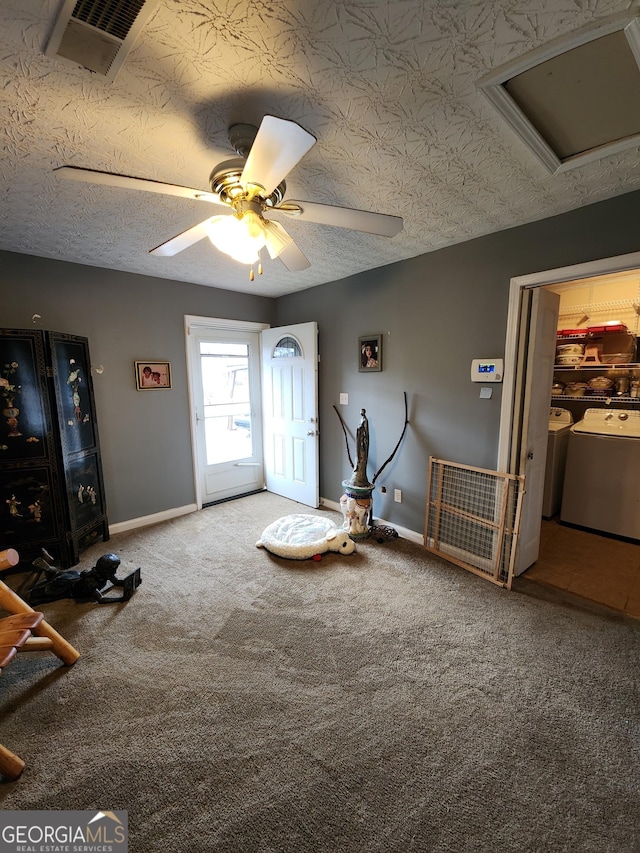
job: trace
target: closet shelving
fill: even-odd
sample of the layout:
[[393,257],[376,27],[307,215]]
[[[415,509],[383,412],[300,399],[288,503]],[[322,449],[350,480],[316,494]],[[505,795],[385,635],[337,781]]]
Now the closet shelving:
[[[640,358],[638,354],[638,345],[640,333],[640,277],[636,270],[628,274],[602,279],[579,282],[557,291],[562,293],[558,325],[560,329],[569,330],[571,334],[557,334],[557,344],[584,343],[585,360],[578,365],[554,364],[554,382],[558,382],[565,386],[569,383],[588,383],[597,376],[604,376],[612,380],[614,384],[611,391],[605,392],[587,388],[586,394],[551,394],[551,405],[556,406],[568,402],[581,404],[585,408],[589,406],[601,407],[606,406],[635,408],[640,406],[640,397],[632,397],[630,392],[638,393],[640,388],[631,384],[640,381]],[[629,352],[628,358],[634,360],[627,363],[602,363],[602,351],[611,356],[613,352],[613,340],[603,347],[600,343],[611,334],[621,334],[625,328],[629,337],[633,338],[634,347],[616,342],[615,352]],[[630,383],[629,392],[622,394],[617,393],[616,380],[626,376]],[[593,327],[606,326],[615,322],[620,324],[621,328],[609,331],[593,331]],[[594,357],[598,343],[598,355]],[[608,295],[616,297],[607,299]]]
[[615,405],[617,407],[624,404],[640,405],[640,397],[633,398],[628,395],[615,395],[607,396],[591,394],[583,395],[551,395],[551,405],[555,405],[559,401],[569,401],[590,404],[598,404],[603,403],[607,405]]
[[[594,319],[594,315],[598,319],[603,316],[608,318],[617,317],[622,322],[626,323],[630,330],[636,335],[640,333],[639,323],[640,313],[640,295],[638,299],[629,299],[607,300],[595,302],[591,301],[580,304],[568,306],[564,310],[560,310],[559,316],[560,322],[572,320],[576,329]],[[585,327],[582,337],[588,334]],[[582,336],[577,333],[576,338]],[[634,328],[630,329],[633,324]]]
[[[626,376],[631,382],[640,381],[640,362],[608,363],[589,357],[589,342],[606,339],[607,335],[620,334],[635,338],[633,352],[636,358],[637,342],[636,335],[628,330],[624,332],[616,328],[610,331],[594,330],[595,325],[583,331],[576,329],[570,334],[557,334],[557,344],[583,341],[585,345],[585,359],[577,365],[554,364],[554,380],[566,384],[572,382],[582,382],[587,383],[596,376],[605,376],[613,381]],[[640,397],[632,396],[630,392],[619,395],[614,387],[610,393],[597,393],[589,388],[585,394],[552,394],[552,405],[557,401],[568,401],[599,405],[626,404],[640,405]],[[560,314],[564,318],[579,316],[585,321],[598,311],[610,316],[617,311],[633,306],[637,315],[640,311],[640,304],[629,300],[615,300],[605,302],[574,306],[572,311]],[[587,309],[591,314],[586,316]]]

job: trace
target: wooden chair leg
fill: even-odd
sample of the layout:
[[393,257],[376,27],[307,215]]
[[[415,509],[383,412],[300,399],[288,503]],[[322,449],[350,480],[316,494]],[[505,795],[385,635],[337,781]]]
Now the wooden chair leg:
[[7,549],[0,551],[0,570],[11,568],[15,566],[19,563],[19,553],[14,549]]
[[[29,614],[29,616],[15,619],[7,618],[3,620],[3,636],[14,642],[16,633],[26,635],[26,639],[18,643],[22,650],[51,650],[68,666],[74,664],[80,656],[79,652],[48,624],[45,619],[4,583],[0,580],[0,607],[14,616],[21,614]],[[0,774],[5,780],[12,781],[20,776],[26,763],[18,756],[0,743]],[[15,549],[0,550],[0,571],[18,564],[19,557]],[[13,658],[6,649],[2,664],[9,662]]]
[[18,778],[21,774],[25,766],[25,762],[7,748],[0,744],[0,774],[7,780],[12,781]]
[[[31,632],[36,636],[46,638],[51,641],[51,650],[67,665],[73,665],[80,656],[79,652],[43,619],[41,623]],[[7,586],[4,582],[0,581],[0,607],[12,614],[27,613],[36,613],[23,599]],[[0,570],[6,569],[16,565],[19,560],[19,554],[13,549],[0,550]],[[35,650],[35,644],[31,644],[31,648]]]
[[[45,620],[42,620],[38,626],[32,630],[36,636],[48,638],[51,642],[51,650],[67,665],[73,665],[81,654]],[[36,612],[29,605],[4,583],[0,580],[0,607],[13,614],[22,613],[32,613]]]

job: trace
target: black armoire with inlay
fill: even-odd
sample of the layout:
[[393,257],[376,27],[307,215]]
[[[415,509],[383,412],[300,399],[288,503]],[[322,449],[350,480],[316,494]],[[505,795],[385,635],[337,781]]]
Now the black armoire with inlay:
[[0,548],[15,548],[24,564],[41,555],[43,548],[54,557],[56,567],[66,568],[78,564],[81,552],[100,539],[106,541],[109,537],[88,342],[85,337],[37,329],[0,329]]

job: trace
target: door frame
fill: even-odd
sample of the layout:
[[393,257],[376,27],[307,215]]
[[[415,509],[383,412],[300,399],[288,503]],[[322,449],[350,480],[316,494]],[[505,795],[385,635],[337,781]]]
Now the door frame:
[[[269,323],[263,323],[248,321],[228,320],[230,319],[205,317],[197,315],[184,315],[185,342],[190,425],[193,477],[195,496],[195,502],[198,510],[202,510],[202,492],[198,468],[196,433],[195,404],[193,397],[193,384],[194,380],[191,360],[190,335],[192,329],[205,328],[222,331],[253,332],[260,332],[271,327]],[[258,347],[259,368],[261,374],[262,368],[262,355]]]
[[518,473],[509,470],[514,430],[521,432],[522,420],[526,413],[518,414],[516,404],[519,395],[523,393],[523,388],[516,385],[516,364],[521,336],[528,334],[528,328],[522,328],[520,322],[521,303],[524,290],[568,282],[575,280],[622,272],[640,268],[640,252],[631,253],[511,278],[510,283],[504,363],[504,375],[499,435],[497,470],[503,473]]

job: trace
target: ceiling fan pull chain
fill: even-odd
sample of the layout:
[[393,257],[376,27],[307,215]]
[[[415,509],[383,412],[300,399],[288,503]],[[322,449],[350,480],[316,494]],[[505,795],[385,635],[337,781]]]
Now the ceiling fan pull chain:
[[253,265],[251,265],[250,270],[249,279],[250,281],[254,281],[255,275],[254,277],[254,272]]
[[258,267],[258,274],[261,275],[263,274],[263,270],[261,262],[259,260]]

